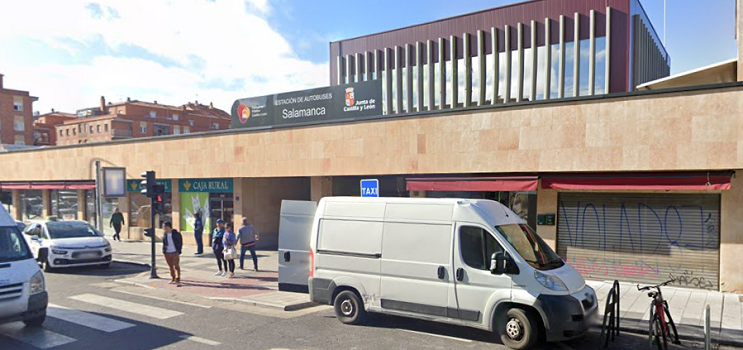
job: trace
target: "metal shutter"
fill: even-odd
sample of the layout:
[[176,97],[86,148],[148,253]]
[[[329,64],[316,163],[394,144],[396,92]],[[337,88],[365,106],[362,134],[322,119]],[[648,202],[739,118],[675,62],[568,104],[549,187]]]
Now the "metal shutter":
[[618,280],[628,282],[653,284],[675,278],[677,286],[714,290],[719,289],[720,194],[618,194],[596,193],[560,193],[558,199],[558,254],[581,273],[586,279],[603,280]]

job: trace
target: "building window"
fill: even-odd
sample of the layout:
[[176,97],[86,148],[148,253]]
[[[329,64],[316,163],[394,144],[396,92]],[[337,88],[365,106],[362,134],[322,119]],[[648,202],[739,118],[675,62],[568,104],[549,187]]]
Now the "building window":
[[188,126],[184,126],[183,131],[184,134],[186,134],[190,133],[190,128]]
[[212,129],[217,130],[219,129],[219,124],[217,123],[213,123],[212,125]]
[[157,115],[155,111],[151,111],[150,113],[150,117],[152,118],[156,118],[156,114]]
[[193,120],[189,120],[189,124],[192,128],[194,125],[194,121]]
[[59,131],[59,136],[62,137],[63,135],[63,131],[61,128]]
[[175,127],[174,125],[174,129],[173,133],[176,135],[179,135],[180,133],[180,126],[176,125]]
[[104,131],[107,132],[109,131],[109,126],[108,124],[104,124]]
[[23,116],[15,116],[14,119],[14,130],[17,131],[25,131],[25,121]]
[[173,113],[172,118],[174,121],[178,121],[179,120],[179,116],[178,114],[174,114]]
[[140,133],[145,134],[147,134],[147,124],[144,122],[140,122]]
[[169,135],[170,133],[170,127],[167,125],[158,125],[156,124],[153,129],[154,135],[158,136],[165,135]]
[[91,125],[89,125],[89,133],[92,134],[93,132],[93,126]]
[[13,107],[15,111],[24,111],[23,100],[23,98],[21,97],[14,97],[13,103]]
[[25,136],[23,135],[15,135],[15,141],[14,139],[16,145],[25,145]]
[[67,137],[68,136],[70,135],[70,129],[66,129],[65,132]]
[[72,130],[73,136],[76,135],[77,135],[77,130],[73,128]]

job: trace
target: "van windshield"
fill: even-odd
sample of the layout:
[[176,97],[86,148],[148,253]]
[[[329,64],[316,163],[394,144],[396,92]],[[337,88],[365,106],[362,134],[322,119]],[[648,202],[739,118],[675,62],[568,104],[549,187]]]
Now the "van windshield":
[[560,257],[528,226],[524,224],[509,224],[495,227],[498,231],[529,265],[540,270],[547,270],[561,267],[565,264]]
[[16,227],[0,227],[0,263],[30,259],[34,258],[33,257],[21,234]]

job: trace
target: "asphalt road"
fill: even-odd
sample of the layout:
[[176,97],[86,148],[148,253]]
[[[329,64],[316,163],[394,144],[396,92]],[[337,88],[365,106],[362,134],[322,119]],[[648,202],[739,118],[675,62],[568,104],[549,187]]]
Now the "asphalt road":
[[[36,350],[41,349],[69,350],[94,349],[116,350],[183,349],[446,349],[506,349],[491,333],[467,328],[375,314],[365,326],[346,326],[337,321],[331,308],[322,306],[299,311],[287,312],[214,301],[200,300],[186,301],[173,299],[154,290],[118,284],[114,280],[141,273],[143,269],[134,265],[114,263],[110,270],[82,269],[58,273],[47,274],[47,288],[50,294],[50,316],[41,328],[25,328],[22,323],[0,325],[0,349]],[[592,332],[582,338],[568,342],[542,345],[538,349],[585,350],[598,348],[598,333]],[[648,349],[647,337],[623,333],[609,349]],[[675,349],[701,348],[700,344],[687,343]]]

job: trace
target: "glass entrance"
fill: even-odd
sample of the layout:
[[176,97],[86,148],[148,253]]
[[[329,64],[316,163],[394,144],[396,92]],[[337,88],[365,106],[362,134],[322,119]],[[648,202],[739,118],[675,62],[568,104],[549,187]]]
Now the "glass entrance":
[[232,221],[233,216],[234,212],[234,204],[232,194],[210,194],[210,200],[209,204],[210,216],[211,231],[216,227],[216,223],[217,219],[222,219],[226,223]]

